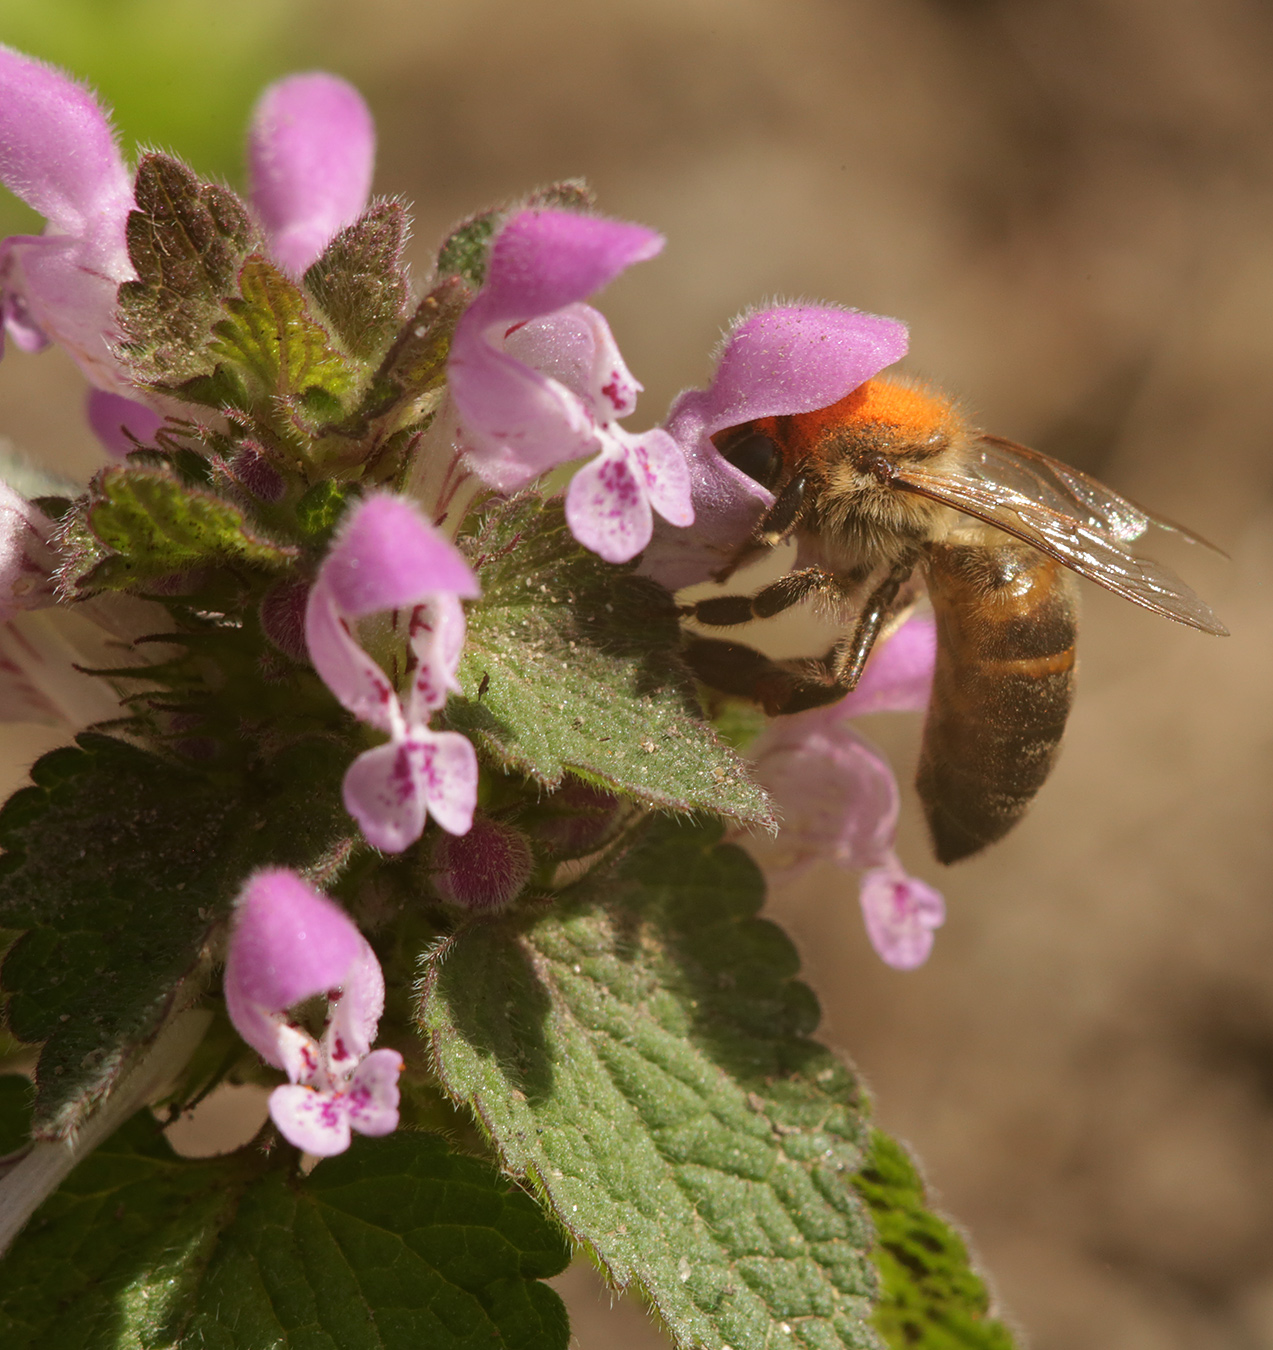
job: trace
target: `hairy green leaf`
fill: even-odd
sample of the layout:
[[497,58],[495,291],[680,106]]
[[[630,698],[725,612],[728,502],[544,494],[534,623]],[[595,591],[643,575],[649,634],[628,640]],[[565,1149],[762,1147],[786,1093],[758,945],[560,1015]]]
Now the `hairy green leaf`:
[[133,1050],[151,1040],[173,1008],[181,983],[201,966],[206,945],[250,870],[266,863],[307,867],[328,853],[352,828],[337,796],[345,754],[338,746],[324,747],[318,765],[310,747],[300,746],[258,766],[245,780],[195,771],[105,736],[85,734],[76,746],[55,750],[38,761],[30,772],[34,786],[20,790],[0,810],[0,925],[31,930],[15,943],[0,969],[10,1027],[19,1040],[44,1043],[37,1068],[36,1135],[47,1138],[67,1137],[115,1082]]
[[95,538],[112,551],[75,580],[81,589],[124,589],[210,563],[232,561],[267,568],[283,567],[297,557],[297,548],[272,541],[250,524],[242,511],[222,496],[185,484],[177,475],[162,468],[146,469],[122,465],[104,470],[94,481],[87,508],[87,524]]
[[464,542],[479,576],[484,595],[471,609],[460,679],[468,699],[451,699],[447,719],[498,762],[555,789],[569,773],[668,811],[706,809],[747,822],[768,823],[772,818],[767,797],[749,778],[743,761],[704,724],[678,653],[679,631],[675,607],[664,589],[599,559],[573,541],[560,505],[528,494],[491,511],[476,536]]
[[795,979],[798,958],[778,928],[755,917],[763,898],[763,878],[741,850],[719,846],[720,828],[660,821],[615,871],[584,881],[539,912],[468,925],[429,961],[418,1019],[446,1087],[476,1112],[512,1173],[527,1178],[574,1236],[589,1247],[617,1285],[642,1288],[683,1346],[753,1350],[783,1346],[818,1348],[878,1345],[869,1320],[877,1282],[870,1262],[871,1224],[851,1183],[868,1141],[859,1090],[846,1066],[809,1037],[820,1017],[813,994]]
[[139,1115],[82,1164],[36,1215],[0,1268],[0,1342],[9,1350],[78,1350],[101,1346],[134,1346],[154,1350],[261,1350],[265,1347],[329,1350],[565,1350],[569,1331],[560,1298],[539,1280],[560,1272],[569,1257],[564,1243],[526,1195],[511,1189],[486,1163],[450,1153],[439,1137],[401,1132],[385,1140],[358,1140],[347,1154],[323,1163],[305,1180],[290,1171],[290,1149],[272,1165],[255,1149],[200,1163],[177,1158],[145,1114]]
[[866,1166],[856,1175],[855,1186],[872,1211],[878,1235],[873,1257],[880,1275],[881,1295],[874,1322],[890,1347],[906,1350],[1012,1350],[1015,1341],[1007,1328],[992,1317],[990,1296],[982,1280],[972,1268],[966,1246],[956,1230],[928,1209],[922,1179],[902,1148],[884,1134],[874,1130]]
[[303,277],[306,287],[348,350],[358,357],[377,358],[391,342],[401,324],[408,293],[407,279],[402,257],[408,230],[408,217],[401,203],[394,201],[377,202],[359,220],[339,232]]
[[330,420],[342,414],[344,397],[357,381],[357,373],[332,345],[326,330],[311,316],[303,291],[265,257],[254,254],[245,261],[239,275],[239,294],[224,301],[228,316],[215,324],[216,341],[210,350],[241,373],[256,398],[298,400],[299,406],[317,418]]
[[136,209],[130,212],[127,225],[128,251],[138,278],[119,287],[119,304],[127,357],[141,380],[168,386],[211,372],[213,366],[206,353],[214,323],[222,316],[222,299],[235,293],[240,265],[257,240],[244,204],[226,188],[200,182],[188,168],[166,155],[151,153],[141,158],[134,186]]

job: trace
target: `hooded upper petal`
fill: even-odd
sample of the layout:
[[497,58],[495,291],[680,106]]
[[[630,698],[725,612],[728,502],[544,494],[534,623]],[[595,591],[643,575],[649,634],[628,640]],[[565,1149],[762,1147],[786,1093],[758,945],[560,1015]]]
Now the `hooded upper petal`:
[[238,1032],[270,1063],[283,1068],[277,1041],[277,1023],[272,1016],[305,999],[342,985],[366,945],[356,927],[340,908],[285,868],[259,870],[250,878],[238,900],[225,968],[224,988],[228,1012]]
[[635,263],[654,257],[666,242],[658,233],[634,224],[560,210],[532,209],[515,214],[498,234],[492,246],[484,285],[457,330],[457,342],[465,328],[514,323],[542,316],[589,297]]
[[[57,232],[81,239],[102,239],[107,222],[121,224],[132,202],[131,181],[117,146],[112,126],[92,92],[59,70],[5,46],[0,46],[0,181],[46,219]],[[122,227],[119,239],[111,242],[122,248]]]
[[375,149],[375,126],[363,98],[349,83],[329,74],[318,72],[288,77],[268,87],[257,104],[249,135],[249,166],[252,200],[269,236],[272,256],[286,269],[301,274],[320,254],[337,231],[356,220],[366,207],[372,179]]
[[476,580],[458,550],[431,525],[416,506],[403,496],[382,492],[366,497],[348,513],[323,563],[319,577],[341,609],[353,618],[379,611],[410,606],[440,591],[469,598],[481,593]]
[[640,570],[674,590],[708,579],[732,558],[774,497],[722,457],[709,438],[717,432],[761,417],[807,412],[830,405],[904,355],[907,348],[906,326],[895,320],[828,306],[789,306],[765,310],[743,319],[726,338],[709,388],[684,392],[675,400],[665,426],[684,451],[691,475],[695,528],[692,533],[659,526]]

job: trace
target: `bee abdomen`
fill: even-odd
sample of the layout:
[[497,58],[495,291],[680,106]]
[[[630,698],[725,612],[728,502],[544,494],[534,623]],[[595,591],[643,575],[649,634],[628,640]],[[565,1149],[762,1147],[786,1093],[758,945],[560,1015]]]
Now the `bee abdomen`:
[[1074,680],[1077,588],[1072,575],[1049,557],[1014,541],[994,548],[936,545],[929,549],[928,577],[938,628],[937,660],[917,779],[937,857],[946,864],[968,856],[1004,836],[1023,814],[1053,766],[1072,701]]

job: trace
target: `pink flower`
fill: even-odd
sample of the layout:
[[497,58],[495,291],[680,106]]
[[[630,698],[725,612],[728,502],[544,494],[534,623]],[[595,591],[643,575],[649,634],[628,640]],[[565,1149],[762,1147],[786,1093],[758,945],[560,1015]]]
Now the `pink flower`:
[[0,47],[0,180],[49,222],[43,236],[14,236],[0,243],[0,311],[5,329],[21,349],[35,352],[53,340],[64,348],[98,388],[118,389],[123,379],[109,346],[118,336],[113,320],[116,287],[133,275],[125,242],[125,222],[133,201],[130,176],[119,153],[110,124],[90,91],[55,69],[6,47]]
[[603,315],[581,302],[633,263],[653,257],[663,246],[660,236],[638,226],[560,211],[522,211],[506,224],[493,244],[485,283],[457,327],[449,365],[449,383],[469,464],[484,482],[502,492],[516,491],[558,463],[595,455],[572,479],[566,500],[567,519],[577,540],[611,562],[633,558],[650,541],[655,511],[676,527],[693,523],[687,467],[675,442],[660,428],[635,436],[617,424],[634,410],[640,386],[625,365]]
[[[0,242],[0,322],[21,350],[36,351],[54,341],[68,352],[94,387],[117,397],[115,405],[94,401],[89,419],[111,453],[125,453],[132,445],[119,429],[125,425],[144,441],[154,432],[156,413],[130,399],[135,390],[113,350],[120,336],[115,317],[117,286],[134,277],[124,231],[134,201],[131,176],[117,148],[112,125],[93,94],[62,72],[0,45],[0,181],[47,219],[41,236],[15,236]],[[279,264],[298,274],[316,259],[332,235],[359,215],[366,203],[374,154],[374,129],[364,103],[353,87],[330,75],[312,74],[287,78],[268,88],[257,107],[249,139],[254,203]]]
[[[430,731],[427,721],[458,686],[455,677],[466,631],[461,597],[475,597],[480,591],[467,564],[404,497],[379,492],[364,499],[348,515],[311,588],[305,614],[305,639],[314,667],[340,702],[360,719],[389,734],[389,741],[358,756],[344,781],[344,803],[370,843],[387,852],[400,852],[419,837],[430,814],[450,834],[463,834],[471,827],[479,771],[471,743],[459,733]],[[403,615],[410,687],[404,703],[385,671],[360,644],[354,632],[355,620],[386,609],[394,612],[395,629]]]
[[882,960],[898,969],[911,969],[928,958],[935,928],[945,919],[941,895],[904,872],[893,851],[899,804],[897,785],[885,758],[847,725],[849,718],[882,711],[917,711],[927,707],[935,650],[935,627],[930,615],[911,618],[872,654],[856,690],[836,704],[773,720],[752,748],[758,778],[772,793],[783,815],[776,871],[794,877],[818,859],[829,859],[843,868],[863,871],[860,896],[869,939]]
[[[397,1050],[370,1051],[384,1006],[384,978],[374,953],[348,917],[338,907],[286,869],[264,869],[251,876],[239,898],[225,967],[224,990],[228,1013],[237,1030],[271,1066],[285,1070],[290,1082],[270,1094],[270,1115],[290,1143],[315,1155],[330,1156],[347,1150],[353,1130],[372,1137],[389,1133],[398,1126],[398,1077],[404,1066]],[[328,1020],[321,1038],[317,1039],[286,1015],[288,1008],[320,994],[327,996]]]
[[768,309],[742,318],[724,341],[709,388],[684,392],[673,403],[665,427],[684,453],[689,468],[695,528],[691,533],[658,527],[640,570],[674,591],[709,579],[729,562],[774,498],[767,490],[725,460],[709,439],[717,432],[762,417],[793,414],[828,407],[907,352],[906,327],[898,321],[830,306],[796,306]]
[[376,129],[360,94],[347,82],[323,72],[291,76],[267,88],[257,105],[249,135],[250,197],[268,236],[271,254],[282,267],[299,276],[317,259],[333,236],[360,216],[368,202],[374,161]]

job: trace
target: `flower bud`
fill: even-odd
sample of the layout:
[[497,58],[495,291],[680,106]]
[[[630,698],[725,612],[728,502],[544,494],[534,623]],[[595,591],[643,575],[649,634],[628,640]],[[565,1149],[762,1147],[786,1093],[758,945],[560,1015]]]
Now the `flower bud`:
[[445,901],[470,910],[491,912],[504,908],[520,894],[531,874],[534,858],[530,843],[521,831],[485,816],[475,816],[470,830],[464,835],[440,834],[434,846],[431,860],[435,890]]

